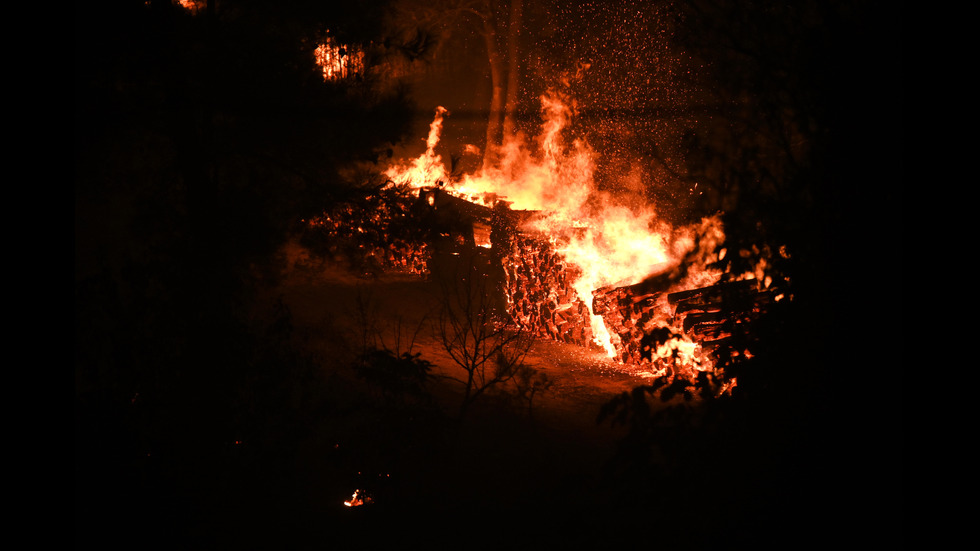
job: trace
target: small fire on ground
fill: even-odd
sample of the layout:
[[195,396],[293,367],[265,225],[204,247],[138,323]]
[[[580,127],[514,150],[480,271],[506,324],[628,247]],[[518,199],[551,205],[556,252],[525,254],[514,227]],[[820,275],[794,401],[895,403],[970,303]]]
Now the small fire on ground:
[[361,490],[357,488],[354,492],[349,500],[344,501],[344,505],[348,507],[355,507],[364,505],[372,503],[373,501],[371,497],[367,495]]

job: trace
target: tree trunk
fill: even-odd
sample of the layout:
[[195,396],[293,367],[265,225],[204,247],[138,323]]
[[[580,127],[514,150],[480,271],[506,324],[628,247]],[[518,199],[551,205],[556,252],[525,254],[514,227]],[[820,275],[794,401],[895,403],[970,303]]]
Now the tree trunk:
[[523,0],[512,0],[508,28],[508,69],[506,99],[504,108],[503,133],[502,141],[505,141],[516,133],[515,113],[517,108],[520,79],[520,34],[522,23]]
[[484,34],[490,70],[492,91],[488,120],[483,162],[484,169],[495,164],[500,143],[502,128],[502,119],[504,111],[504,87],[503,60],[497,40],[497,33],[491,16],[488,15],[484,22]]

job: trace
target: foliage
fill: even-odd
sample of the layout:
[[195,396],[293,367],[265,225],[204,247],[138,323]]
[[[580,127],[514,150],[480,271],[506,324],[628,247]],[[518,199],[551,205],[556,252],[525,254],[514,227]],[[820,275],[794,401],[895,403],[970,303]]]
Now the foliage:
[[[731,394],[707,399],[713,381],[660,380],[615,398],[602,409],[601,418],[629,428],[609,472],[620,497],[668,512],[687,505],[711,510],[703,518],[730,528],[729,541],[740,536],[753,543],[804,531],[832,541],[848,528],[899,535],[901,529],[888,519],[868,530],[863,514],[848,503],[857,494],[894,514],[900,493],[895,472],[900,468],[900,359],[894,299],[887,294],[866,291],[884,276],[873,259],[899,257],[901,202],[900,111],[900,10],[882,10],[870,2],[729,2],[722,0],[691,0],[676,3],[678,39],[702,64],[716,112],[687,136],[691,183],[697,182],[704,211],[724,210],[727,254],[719,264],[729,275],[753,271],[763,262],[778,291],[793,299],[767,304],[767,314],[716,352],[720,366],[739,382]],[[814,504],[822,500],[842,503],[831,513]],[[674,504],[666,495],[698,496]],[[888,272],[884,277],[900,285],[901,273]],[[874,421],[874,445],[863,427]],[[726,309],[737,312],[739,305],[730,297]],[[860,333],[862,344],[844,345]],[[871,374],[868,364],[883,368]],[[872,334],[875,346],[864,345]]]
[[528,416],[533,418],[534,404],[535,397],[550,391],[554,384],[554,380],[545,373],[525,364],[521,364],[516,370],[513,381],[513,385],[516,396],[521,400],[526,403],[527,407]]
[[[296,221],[327,204],[348,187],[341,170],[350,160],[373,159],[405,130],[404,98],[318,80],[311,49],[302,41],[323,24],[286,3],[220,2],[195,15],[168,1],[79,4],[76,9],[74,166],[75,170],[75,352],[78,524],[93,538],[170,533],[176,539],[218,534],[221,523],[268,514],[263,526],[275,524],[276,513],[260,504],[293,500],[299,471],[292,469],[298,451],[343,394],[318,371],[318,359],[299,352],[290,329],[290,313],[283,308],[270,311],[266,298],[278,272],[276,251]],[[106,495],[107,510],[94,506],[96,496]]]
[[389,403],[403,403],[407,397],[419,399],[425,396],[425,386],[429,382],[432,363],[421,358],[421,353],[403,352],[399,355],[389,350],[376,348],[365,352],[361,355],[355,368],[358,375],[363,379],[380,390],[385,401]]

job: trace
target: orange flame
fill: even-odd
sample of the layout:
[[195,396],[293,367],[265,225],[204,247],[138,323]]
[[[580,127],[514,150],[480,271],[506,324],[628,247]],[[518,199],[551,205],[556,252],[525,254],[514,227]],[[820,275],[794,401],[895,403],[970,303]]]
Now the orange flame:
[[358,489],[354,491],[350,500],[344,501],[344,505],[348,507],[354,507],[364,505],[373,501],[369,496],[363,495],[362,491]]
[[183,8],[187,10],[193,14],[196,14],[201,11],[206,7],[206,0],[176,0],[176,3]]
[[430,125],[429,133],[426,140],[427,148],[423,154],[409,163],[405,163],[391,167],[384,173],[394,184],[403,185],[415,188],[431,187],[445,181],[447,177],[447,172],[442,162],[441,156],[435,153],[435,149],[440,139],[444,116],[450,112],[440,105],[435,111],[435,116]]
[[521,135],[512,136],[500,147],[498,164],[481,169],[477,174],[467,175],[453,185],[456,194],[478,202],[487,194],[503,197],[517,210],[547,211],[553,216],[577,212],[588,198],[593,187],[594,166],[592,152],[584,141],[576,140],[567,148],[562,135],[570,119],[571,109],[555,94],[546,94],[541,97],[543,122],[540,135],[536,139],[537,149],[530,150]]
[[[413,161],[390,167],[386,173],[392,181],[417,187],[431,186],[441,181],[451,193],[471,201],[485,203],[505,199],[514,210],[538,210],[542,215],[532,227],[551,237],[556,251],[577,268],[580,275],[573,285],[579,297],[589,309],[596,342],[613,358],[617,336],[609,333],[602,318],[592,310],[592,292],[603,287],[636,284],[652,274],[666,271],[683,261],[689,265],[684,280],[675,283],[683,288],[716,283],[721,274],[706,267],[717,258],[716,248],[724,239],[720,219],[711,217],[692,227],[673,228],[659,219],[653,206],[629,206],[597,190],[594,180],[595,154],[583,139],[565,143],[563,134],[574,112],[558,94],[545,94],[540,98],[543,122],[533,150],[520,135],[511,137],[501,148],[495,165],[485,167],[474,174],[462,176],[458,181],[450,181],[436,149],[446,109],[439,107],[431,125],[425,153]],[[675,356],[698,365],[697,344],[676,339],[655,350],[655,357]]]

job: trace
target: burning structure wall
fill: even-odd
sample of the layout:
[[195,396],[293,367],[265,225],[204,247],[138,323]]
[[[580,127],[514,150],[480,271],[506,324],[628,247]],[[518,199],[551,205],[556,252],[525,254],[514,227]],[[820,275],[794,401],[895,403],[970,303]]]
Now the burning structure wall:
[[[502,202],[492,208],[456,197],[437,186],[409,192],[388,186],[311,221],[308,230],[328,253],[364,274],[397,273],[452,279],[462,258],[478,265],[477,273],[487,279],[508,322],[536,336],[600,351],[604,348],[593,328],[592,315],[600,316],[617,360],[627,364],[648,365],[656,371],[657,358],[680,356],[694,370],[708,368],[703,352],[725,343],[740,327],[752,322],[770,298],[753,279],[677,291],[675,271],[660,274],[633,285],[609,286],[594,290],[588,305],[573,285],[582,273],[560,253],[561,239],[532,229],[536,212],[511,210]],[[671,350],[656,350],[667,345]]]
[[518,234],[510,242],[502,259],[505,277],[503,288],[509,316],[515,324],[536,334],[562,342],[584,346],[591,346],[594,338],[589,319],[589,309],[579,298],[571,283],[575,276],[575,267],[568,264],[544,239]]

